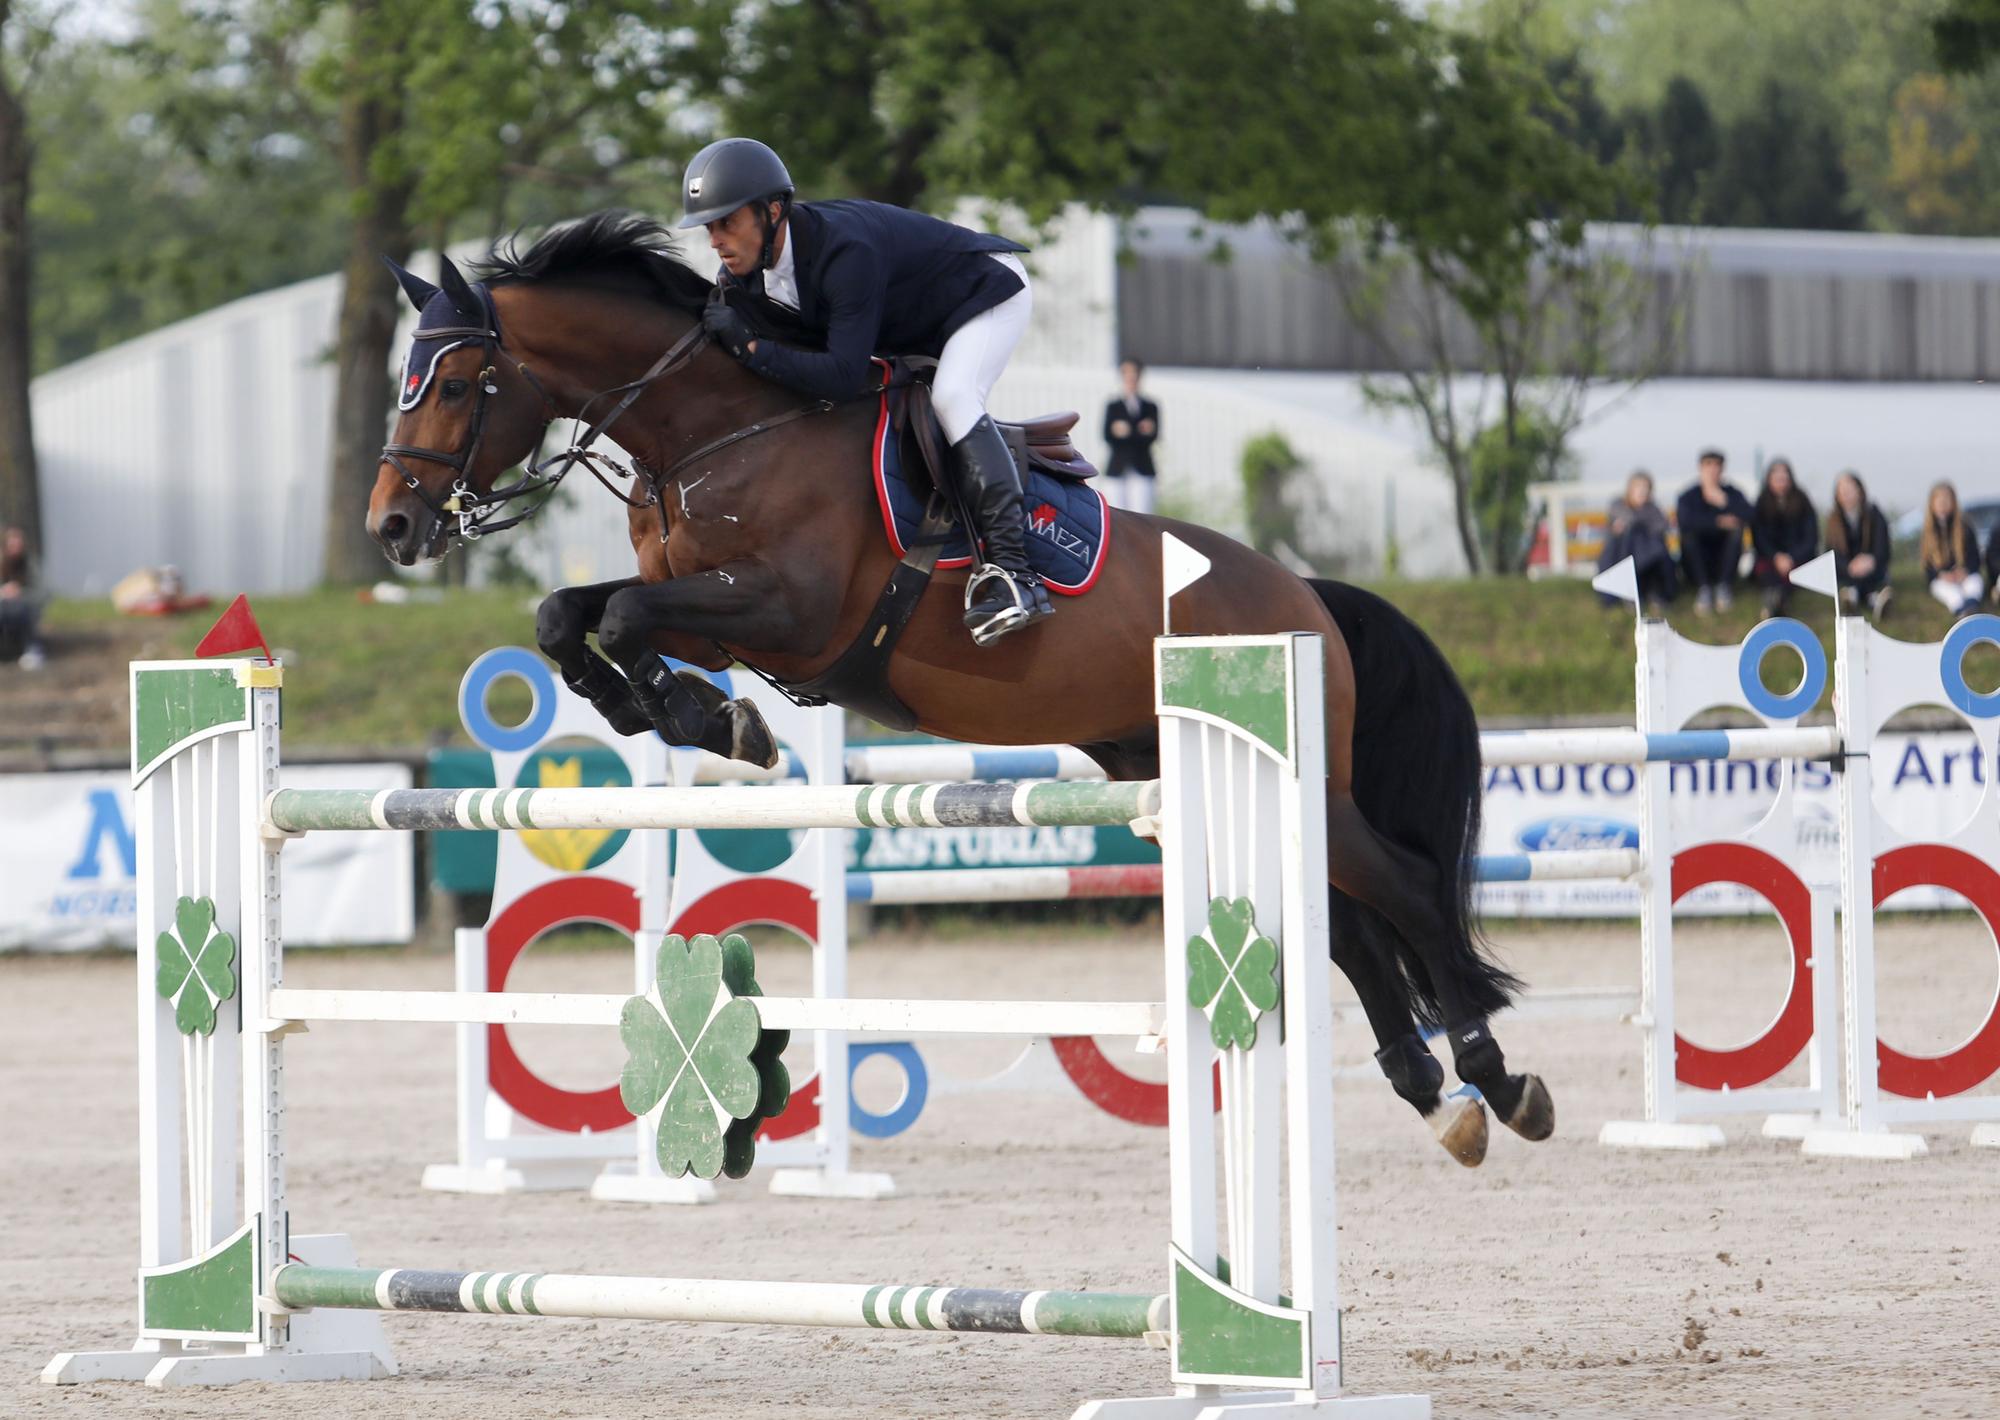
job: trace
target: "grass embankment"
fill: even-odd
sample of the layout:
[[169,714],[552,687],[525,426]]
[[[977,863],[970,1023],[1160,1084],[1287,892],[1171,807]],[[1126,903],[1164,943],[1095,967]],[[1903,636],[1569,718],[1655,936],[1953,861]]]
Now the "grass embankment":
[[[442,601],[384,605],[361,601],[351,590],[258,599],[254,607],[267,636],[287,661],[287,744],[301,750],[410,750],[441,742],[465,743],[456,715],[456,687],[465,668],[480,651],[506,644],[532,645],[535,593],[509,590],[450,592]],[[1627,610],[1602,608],[1584,583],[1485,580],[1381,583],[1374,586],[1431,633],[1459,672],[1482,719],[1490,723],[1551,721],[1572,717],[1629,722],[1633,692],[1632,618]],[[91,658],[95,674],[122,692],[126,658],[187,656],[213,617],[209,611],[159,623],[115,616],[100,602],[55,603],[47,619],[54,651],[73,673],[77,657]],[[1947,615],[1912,581],[1900,584],[1884,630],[1904,640],[1937,640],[1949,627]],[[1757,598],[1745,594],[1729,613],[1698,620],[1685,600],[1674,607],[1669,620],[1686,635],[1717,644],[1737,642],[1758,620]],[[1832,607],[1822,598],[1800,592],[1790,608],[1831,647]],[[36,694],[36,678],[10,668],[0,671],[0,719],[10,696]],[[1969,670],[1976,689],[1989,690],[2000,677],[2000,654],[1984,648]],[[526,695],[502,684],[491,707],[504,720],[526,713]],[[1775,689],[1795,684],[1796,663],[1778,654],[1766,666]],[[1063,609],[1070,616],[1093,614],[1089,598]],[[115,753],[123,742],[115,735],[104,748]]]

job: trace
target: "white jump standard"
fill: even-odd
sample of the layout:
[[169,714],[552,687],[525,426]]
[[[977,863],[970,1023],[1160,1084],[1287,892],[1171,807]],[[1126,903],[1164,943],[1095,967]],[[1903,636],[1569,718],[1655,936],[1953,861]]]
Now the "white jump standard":
[[[1174,1394],[1088,1403],[1077,1420],[1242,1420],[1329,1415],[1416,1420],[1431,1413],[1422,1395],[1344,1400],[1334,1202],[1333,1077],[1321,638],[1164,638],[1155,646],[1162,777],[1157,783],[514,790],[309,793],[278,788],[279,668],[248,661],[135,665],[134,769],[139,794],[142,1221],[138,1343],[129,1351],[59,1355],[43,1373],[49,1383],[142,1378],[153,1386],[388,1376],[395,1368],[377,1314],[408,1310],[1048,1334],[1164,1341]],[[759,1125],[784,1109],[791,1087],[780,1054],[792,1029],[900,1037],[914,1033],[1121,1034],[1164,1043],[1169,1068],[1170,1228],[1163,1295],[359,1268],[345,1238],[291,1235],[286,1192],[284,1046],[293,1028],[334,1020],[615,1022],[629,1057],[619,1088],[627,1108],[649,1124],[663,1174],[741,1177],[753,1164]],[[278,924],[281,848],[300,832],[420,828],[1092,825],[1144,818],[1163,850],[1163,1002],[881,1001],[762,997],[744,938],[667,934],[650,984],[636,997],[286,989]]]

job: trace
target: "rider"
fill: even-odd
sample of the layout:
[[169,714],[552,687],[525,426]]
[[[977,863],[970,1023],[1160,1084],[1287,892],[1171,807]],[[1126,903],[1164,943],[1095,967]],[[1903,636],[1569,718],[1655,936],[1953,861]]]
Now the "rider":
[[704,324],[721,345],[753,371],[812,396],[833,400],[848,399],[869,387],[871,357],[879,351],[937,357],[931,395],[949,447],[950,475],[977,525],[985,555],[967,584],[965,622],[981,646],[1054,613],[1048,594],[1026,561],[1022,486],[1011,452],[985,409],[986,398],[1027,324],[1033,299],[1017,243],[887,204],[861,200],[794,202],[794,184],[776,152],[756,140],[729,137],[707,145],[689,162],[683,178],[684,228],[704,226],[723,265],[719,281],[787,311],[787,319],[824,342],[824,351],[807,350],[757,336],[740,314],[723,301],[709,304]]

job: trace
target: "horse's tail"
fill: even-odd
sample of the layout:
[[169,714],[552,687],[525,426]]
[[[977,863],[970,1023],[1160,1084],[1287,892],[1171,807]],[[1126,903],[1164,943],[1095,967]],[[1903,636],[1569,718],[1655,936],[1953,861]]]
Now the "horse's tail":
[[[1499,1011],[1521,987],[1520,980],[1489,957],[1473,903],[1480,832],[1482,773],[1478,726],[1467,695],[1440,650],[1416,624],[1385,600],[1360,588],[1329,580],[1308,579],[1341,630],[1353,663],[1357,698],[1353,742],[1352,794],[1363,816],[1384,837],[1431,860],[1438,867],[1438,912],[1450,929],[1449,957],[1466,997],[1481,1016]],[[1446,1026],[1435,987],[1414,951],[1378,912],[1357,900],[1355,916],[1383,960],[1395,963],[1410,985],[1416,1015],[1427,1025]]]

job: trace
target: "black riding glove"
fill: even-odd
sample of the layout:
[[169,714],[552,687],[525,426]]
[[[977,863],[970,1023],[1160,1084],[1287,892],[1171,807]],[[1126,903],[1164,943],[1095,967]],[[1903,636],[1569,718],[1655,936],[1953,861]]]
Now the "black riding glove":
[[726,303],[717,301],[707,305],[703,312],[703,325],[710,335],[731,355],[739,361],[747,361],[751,354],[749,345],[757,337],[741,316]]

